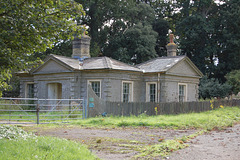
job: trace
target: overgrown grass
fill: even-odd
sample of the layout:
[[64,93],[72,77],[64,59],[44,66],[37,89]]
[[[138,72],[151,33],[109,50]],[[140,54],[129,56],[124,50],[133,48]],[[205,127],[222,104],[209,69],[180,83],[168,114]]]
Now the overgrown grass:
[[79,143],[62,139],[51,137],[38,137],[31,135],[27,136],[25,135],[29,135],[24,131],[16,127],[9,127],[1,126],[1,128],[5,128],[6,133],[1,132],[0,135],[1,139],[0,140],[0,159],[9,160],[16,159],[20,160],[31,159],[40,159],[57,160],[55,159],[62,160],[68,160],[66,159],[78,160],[97,159],[86,147]]
[[166,128],[183,129],[190,128],[201,129],[205,129],[210,130],[214,128],[220,128],[225,127],[232,126],[234,122],[240,121],[240,107],[226,107],[222,108],[218,108],[218,109],[200,113],[194,113],[174,115],[167,115],[149,116],[145,115],[125,117],[112,117],[114,116],[106,117],[101,117],[89,118],[85,120],[74,121],[70,123],[84,126],[93,127],[104,127],[108,126],[111,127],[136,126],[148,126]]

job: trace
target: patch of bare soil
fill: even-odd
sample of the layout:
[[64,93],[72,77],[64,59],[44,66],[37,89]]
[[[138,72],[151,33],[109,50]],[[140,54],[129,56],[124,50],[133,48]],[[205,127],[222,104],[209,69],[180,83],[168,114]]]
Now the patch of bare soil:
[[[165,140],[177,138],[195,133],[197,130],[182,130],[160,129],[154,128],[154,129],[146,127],[134,128],[119,128],[113,129],[105,128],[107,129],[91,128],[86,128],[68,127],[58,128],[42,129],[39,127],[34,127],[35,134],[40,135],[51,136],[63,138],[80,142],[87,145],[91,151],[97,155],[100,158],[105,160],[112,159],[116,160],[131,159],[136,155],[139,154],[138,148],[148,145],[153,145],[159,143],[158,139],[165,139]],[[33,129],[31,126],[31,130]]]
[[238,124],[233,127],[225,129],[226,130],[216,131],[212,131],[212,132],[201,135],[196,138],[189,143],[190,147],[177,151],[170,156],[169,159],[174,160],[240,160],[240,124]]
[[[158,139],[165,139],[165,140],[183,137],[198,132],[195,130],[178,130],[151,128],[146,127],[134,128],[119,128],[111,129],[87,128],[69,127],[67,126],[59,128],[45,128],[37,127],[31,126],[33,127],[25,127],[25,129],[35,130],[33,131],[38,135],[44,135],[65,138],[70,140],[74,140],[87,145],[92,152],[96,154],[100,158],[106,160],[110,159],[114,160],[133,159],[138,153],[139,155],[138,149],[143,146],[152,145],[159,143]],[[175,152],[165,159],[176,160],[240,160],[240,124],[238,124],[233,127],[224,130],[218,131],[213,131],[197,137],[189,142],[188,141],[189,147]],[[160,157],[154,158],[155,159],[161,159]]]

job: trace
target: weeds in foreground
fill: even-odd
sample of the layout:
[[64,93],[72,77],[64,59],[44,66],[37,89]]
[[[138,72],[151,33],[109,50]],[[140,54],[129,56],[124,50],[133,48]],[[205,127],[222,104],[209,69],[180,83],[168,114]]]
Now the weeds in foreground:
[[195,137],[204,133],[204,131],[200,131],[188,136],[183,136],[183,137],[171,140],[161,141],[161,143],[149,146],[142,147],[140,151],[141,153],[138,155],[134,157],[136,158],[140,158],[142,157],[147,158],[151,158],[159,156],[164,157],[166,157],[173,152],[178,150],[181,149],[188,147],[188,144],[185,143],[189,141],[189,140],[195,138]]
[[2,139],[6,139],[13,140],[22,139],[27,140],[25,139],[32,137],[36,137],[33,134],[25,132],[25,131],[20,128],[14,126],[4,125],[5,126],[1,125],[0,126],[0,140]]
[[23,160],[28,159],[45,159],[52,160],[59,159],[57,160],[74,159],[97,159],[86,147],[79,143],[62,139],[51,137],[37,137],[27,133],[21,129],[16,127],[10,126],[0,126],[0,138],[1,136],[0,143],[0,159],[4,159],[8,160],[13,159]]

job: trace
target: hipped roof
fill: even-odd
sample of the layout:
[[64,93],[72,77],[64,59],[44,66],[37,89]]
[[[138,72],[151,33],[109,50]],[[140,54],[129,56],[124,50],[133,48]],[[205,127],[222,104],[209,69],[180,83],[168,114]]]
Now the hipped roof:
[[194,70],[198,73],[201,78],[203,75],[201,72],[192,62],[187,56],[162,57],[159,57],[134,66],[118,61],[108,57],[98,57],[88,58],[84,59],[81,63],[78,59],[62,56],[50,54],[45,60],[45,63],[34,69],[29,72],[34,74],[37,71],[42,67],[44,66],[44,64],[50,60],[52,60],[56,61],[71,70],[101,70],[106,69],[113,70],[132,71],[136,72],[149,73],[155,73],[166,72],[172,68],[174,66],[184,60],[186,60]]
[[187,56],[176,56],[172,57],[159,57],[145,62],[137,65],[137,67],[141,69],[142,70],[144,70],[142,71],[148,73],[157,72],[165,72],[167,71],[175,65],[186,57]]
[[155,73],[166,72],[168,71],[176,65],[183,61],[186,61],[199,76],[202,77],[203,75],[202,73],[194,64],[187,56],[174,56],[172,57],[159,57],[145,62],[137,65],[137,67],[143,71],[145,73]]
[[51,55],[47,57],[44,61],[45,61],[45,63],[41,65],[37,68],[31,71],[31,73],[33,73],[40,69],[47,61],[52,60],[60,62],[63,65],[72,70],[96,70],[105,69],[116,70],[131,71],[140,72],[142,71],[138,68],[134,66],[129,65],[125,63],[118,61],[108,57],[99,57],[87,58],[85,59],[81,62],[77,59],[72,58],[63,56],[55,55],[51,54]]

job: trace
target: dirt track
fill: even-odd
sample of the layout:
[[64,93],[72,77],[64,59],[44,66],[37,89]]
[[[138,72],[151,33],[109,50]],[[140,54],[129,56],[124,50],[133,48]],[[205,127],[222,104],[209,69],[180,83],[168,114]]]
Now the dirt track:
[[[168,139],[172,139],[192,134],[196,132],[196,130],[170,130],[156,129],[151,129],[147,127],[135,128],[128,128],[106,129],[67,127],[47,129],[43,129],[39,127],[34,127],[34,130],[37,135],[43,135],[54,136],[64,138],[81,142],[88,145],[90,150],[96,154],[99,158],[107,160],[109,159],[116,160],[129,159],[133,158],[137,153],[136,148],[144,145],[152,145],[158,143],[159,138]],[[238,124],[233,127],[225,130],[219,131],[213,131],[209,133],[199,136],[188,143],[189,147],[185,149],[177,151],[170,155],[167,159],[176,160],[240,160],[240,124]],[[160,157],[156,157],[153,159],[161,159]]]

